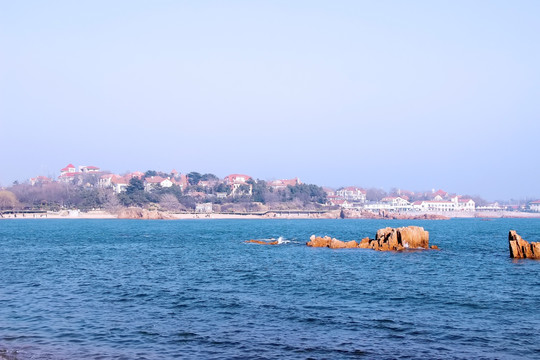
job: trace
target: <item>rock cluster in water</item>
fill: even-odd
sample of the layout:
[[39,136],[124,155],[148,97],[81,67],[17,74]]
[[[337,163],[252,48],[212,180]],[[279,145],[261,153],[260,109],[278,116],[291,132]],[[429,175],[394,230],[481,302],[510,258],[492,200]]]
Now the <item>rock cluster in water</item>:
[[513,230],[510,230],[509,235],[509,242],[510,258],[523,258],[540,259],[540,242],[532,242],[530,243],[525,240]]
[[[408,249],[429,249],[429,232],[420,227],[414,226],[408,226],[410,227],[392,228],[388,227],[377,231],[375,239],[371,239],[367,237],[363,239],[359,243],[353,240],[348,242],[341,241],[327,236],[323,237],[311,236],[307,246],[316,247],[326,247],[334,249],[349,248],[360,248],[373,249],[379,251],[402,251]],[[439,249],[434,244],[430,249]]]

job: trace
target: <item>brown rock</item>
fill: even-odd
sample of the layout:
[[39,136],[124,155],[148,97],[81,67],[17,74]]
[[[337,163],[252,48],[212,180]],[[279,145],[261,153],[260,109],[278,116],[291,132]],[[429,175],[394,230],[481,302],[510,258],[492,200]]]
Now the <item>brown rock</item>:
[[370,246],[370,240],[367,236],[366,238],[363,238],[358,246],[360,248],[369,248]]
[[429,249],[429,233],[420,227],[414,226],[408,226],[410,227],[398,228],[398,236],[400,239],[400,244],[405,247],[412,248],[420,248]]
[[523,258],[540,259],[540,242],[532,242],[530,243],[523,239],[518,235],[516,231],[510,229],[509,236],[509,249],[511,258]]
[[317,237],[313,235],[312,235],[309,242],[307,242],[307,246],[316,247],[330,247],[331,238],[327,236],[323,237]]
[[245,242],[248,243],[253,243],[265,245],[278,245],[279,242],[276,240],[277,241],[272,241],[254,240],[249,240]]
[[329,247],[333,249],[339,249],[346,248],[347,246],[345,242],[338,240],[334,238],[332,239],[331,239]]
[[436,245],[431,245],[430,248],[435,250],[439,250],[439,247]]
[[358,243],[355,241],[353,240],[345,243],[347,249],[348,248],[356,248],[358,247]]
[[[364,238],[358,243],[354,241],[345,242],[326,236],[323,238],[312,235],[307,245],[314,247],[327,247],[335,249],[350,248],[354,248],[373,249],[379,251],[401,251],[409,249],[429,249],[429,233],[421,227],[413,226],[408,227],[394,228],[388,227],[377,231],[375,239]],[[434,244],[431,249],[439,249]]]
[[393,228],[388,227],[377,231],[375,240],[374,241],[378,243],[381,251],[398,251],[409,248],[409,249],[418,248],[429,249],[429,233],[420,227],[410,226],[409,227]]

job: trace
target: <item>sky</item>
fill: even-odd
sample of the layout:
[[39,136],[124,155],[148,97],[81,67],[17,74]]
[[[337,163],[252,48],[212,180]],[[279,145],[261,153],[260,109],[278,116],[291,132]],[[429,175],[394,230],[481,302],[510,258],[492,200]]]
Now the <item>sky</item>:
[[350,185],[417,190],[438,189],[492,199],[540,198],[540,1],[204,1],[0,1],[0,186],[39,175],[57,175],[66,164],[93,165],[118,173],[139,170],[211,172],[221,177],[241,172],[263,180],[298,177],[304,182],[334,187]]

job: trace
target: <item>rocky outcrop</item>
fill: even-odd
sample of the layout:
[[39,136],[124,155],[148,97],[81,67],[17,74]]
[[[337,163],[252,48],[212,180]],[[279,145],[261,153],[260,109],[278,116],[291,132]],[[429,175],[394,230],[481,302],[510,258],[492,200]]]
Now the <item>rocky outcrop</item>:
[[513,230],[509,230],[509,249],[511,258],[521,258],[540,259],[540,242],[532,242],[530,243],[525,240]]
[[[311,236],[307,246],[316,247],[326,247],[335,249],[350,248],[358,248],[373,249],[379,251],[401,251],[409,249],[430,249],[429,245],[429,232],[420,227],[414,226],[408,226],[410,227],[394,228],[388,227],[377,231],[375,239],[364,238],[358,243],[355,241],[344,242],[328,236],[322,237]],[[439,249],[434,244],[431,249]]]
[[407,227],[395,228],[387,228],[378,230],[375,239],[379,244],[379,246],[384,246],[386,243],[390,249],[401,250],[400,247],[414,249],[422,248],[427,250],[429,247],[429,232],[425,231],[422,227],[412,226]]
[[248,243],[252,243],[266,245],[278,245],[279,243],[279,241],[278,240],[272,241],[254,240],[249,240],[245,242]]
[[347,242],[342,241],[332,238],[328,236],[322,237],[317,237],[314,235],[312,235],[309,242],[307,242],[307,246],[316,247],[326,247],[334,249],[350,248],[354,248],[358,247],[358,243],[354,240]]
[[171,219],[175,218],[170,215],[170,214],[153,210],[152,211],[140,208],[128,208],[124,209],[121,209],[118,214],[118,219],[148,219],[152,220],[157,219]]

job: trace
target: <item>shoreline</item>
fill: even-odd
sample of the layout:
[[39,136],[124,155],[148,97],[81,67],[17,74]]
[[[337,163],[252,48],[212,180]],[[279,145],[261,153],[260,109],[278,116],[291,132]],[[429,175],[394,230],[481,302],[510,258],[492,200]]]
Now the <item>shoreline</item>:
[[[189,213],[147,212],[155,217],[121,217],[115,214],[99,210],[86,212],[77,211],[39,212],[34,213],[30,212],[9,214],[3,214],[0,220],[9,219],[149,219],[172,220],[191,220],[234,219],[256,220],[257,219],[282,219],[286,220],[295,219],[339,219],[339,211],[331,211],[319,214],[288,214],[272,213],[263,215],[259,214],[251,214]],[[491,219],[508,218],[518,219],[523,218],[540,219],[540,213],[490,212],[477,212],[470,214],[446,214],[448,215],[430,213],[408,214],[391,213],[384,216],[375,215],[371,216],[347,216],[346,219],[370,220],[443,220],[461,218]]]

